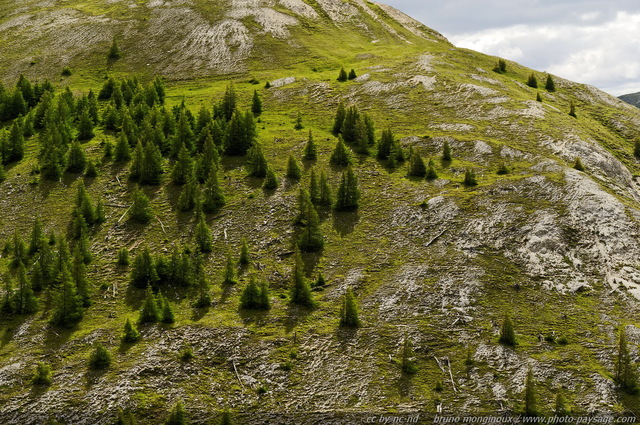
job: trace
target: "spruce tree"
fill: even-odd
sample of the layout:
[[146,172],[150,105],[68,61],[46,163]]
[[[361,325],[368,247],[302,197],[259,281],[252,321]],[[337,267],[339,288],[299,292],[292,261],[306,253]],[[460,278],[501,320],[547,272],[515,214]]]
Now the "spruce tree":
[[555,84],[550,74],[548,74],[546,79],[545,88],[548,92],[554,92],[556,91]]
[[537,79],[533,73],[528,77],[527,85],[532,88],[538,88],[538,84]]
[[153,293],[151,286],[147,286],[145,298],[141,309],[139,318],[138,322],[142,324],[145,323],[154,323],[159,321],[161,317],[161,312],[159,309],[156,298]]
[[68,327],[72,326],[81,320],[83,312],[81,299],[78,297],[76,288],[71,278],[67,265],[65,264],[62,268],[60,279],[61,283],[55,298],[54,310],[51,319],[51,323],[58,326]]
[[507,69],[506,61],[502,60],[504,59],[499,59],[496,65],[493,69],[494,72],[502,74],[506,73]]
[[135,222],[139,223],[144,224],[148,223],[153,217],[153,211],[150,205],[150,202],[148,198],[142,190],[137,187],[134,192],[133,198],[133,202],[128,212],[129,218]]
[[218,149],[215,144],[212,135],[208,131],[203,144],[203,151],[198,157],[196,164],[196,171],[198,182],[204,183],[209,176],[213,168],[218,168],[220,159]]
[[129,318],[127,318],[123,330],[122,341],[127,343],[131,343],[136,341],[140,339],[140,334],[135,325],[131,322]]
[[638,373],[637,369],[630,352],[627,343],[626,335],[624,327],[622,327],[619,334],[618,352],[615,367],[615,380],[616,382],[622,390],[629,394],[637,394],[639,390]]
[[6,141],[3,156],[5,163],[10,163],[19,161],[24,157],[25,142],[23,130],[20,124],[20,120],[14,120],[10,130],[8,138]]
[[87,159],[84,150],[79,143],[80,142],[74,141],[69,150],[67,160],[67,171],[74,173],[81,173],[86,169]]
[[506,345],[513,346],[517,345],[516,335],[514,329],[512,322],[508,315],[505,315],[501,329],[500,333],[499,342]]
[[300,166],[298,162],[293,155],[294,154],[290,154],[288,161],[287,171],[286,176],[291,179],[298,181],[301,179],[302,173]]
[[577,116],[575,110],[575,105],[573,101],[573,99],[570,103],[570,108],[569,115],[575,118],[577,118]]
[[448,141],[445,140],[443,147],[442,161],[447,162],[453,161],[452,160],[452,155],[451,148]]
[[267,171],[265,179],[263,183],[263,189],[268,190],[274,190],[278,187],[279,183],[279,181],[272,167],[268,166]]
[[393,132],[389,127],[383,131],[377,145],[377,159],[384,160],[388,159],[392,149],[392,147],[395,143]]
[[158,296],[161,301],[162,307],[162,322],[168,324],[172,324],[175,322],[175,318],[174,314],[173,309],[170,303],[160,292]]
[[260,97],[256,89],[254,92],[252,100],[252,107],[251,109],[254,115],[260,115],[262,112],[263,107],[261,98]]
[[249,150],[247,153],[247,159],[246,166],[249,176],[258,178],[262,178],[266,177],[268,166],[266,158],[259,143],[255,143]]
[[237,284],[237,276],[235,268],[235,263],[231,255],[228,255],[226,263],[223,281],[223,284],[228,285]]
[[35,220],[31,232],[29,246],[27,251],[28,255],[32,255],[37,252],[41,250],[47,244],[46,240],[43,227],[42,222],[39,216]]
[[553,414],[556,416],[561,417],[565,417],[569,415],[569,410],[567,407],[562,393],[559,389],[556,395],[555,402],[555,404]]
[[579,171],[585,171],[585,168],[580,158],[581,157],[576,157],[573,167],[575,169]]
[[18,284],[16,290],[13,294],[13,300],[12,304],[13,310],[16,314],[30,314],[36,312],[38,309],[38,301],[34,293],[31,282],[27,278],[25,265],[20,261],[17,272],[18,280]]
[[144,288],[153,286],[157,283],[159,279],[154,258],[152,256],[149,247],[145,247],[134,259],[131,269],[131,284],[135,287],[140,288]]
[[198,298],[195,304],[195,308],[202,308],[211,306],[212,302],[211,297],[209,283],[204,267],[204,262],[202,256],[197,255],[194,262],[194,273],[195,285],[198,291]]
[[128,249],[123,247],[119,251],[118,249],[117,260],[117,264],[123,266],[128,266],[130,261],[129,258],[129,251]]
[[305,146],[304,154],[303,158],[306,160],[316,160],[317,158],[317,148],[314,140],[313,135],[311,130],[309,130],[309,134],[307,143]]
[[200,214],[198,222],[195,229],[195,236],[196,246],[201,252],[206,253],[211,252],[213,248],[211,231],[205,220],[204,215]]
[[177,206],[179,211],[186,212],[191,211],[195,208],[197,200],[198,190],[197,183],[193,172],[188,178],[186,184],[182,188],[178,201]]
[[425,178],[427,179],[425,180],[434,180],[438,178],[438,175],[436,170],[434,161],[430,158],[428,162]]
[[474,170],[468,169],[465,172],[464,181],[463,179],[463,184],[468,187],[472,187],[478,185]]
[[205,183],[202,193],[202,208],[205,213],[214,213],[216,212],[225,205],[226,201],[225,197],[219,185],[217,174],[217,167],[212,167],[209,175]]
[[82,141],[91,140],[94,136],[94,124],[92,118],[88,109],[84,109],[80,116],[78,124],[78,140]]
[[226,133],[225,134],[225,154],[233,156],[241,156],[246,154],[247,152],[256,141],[257,136],[255,123],[253,114],[249,111],[243,114],[239,111],[236,111],[228,124]]
[[637,158],[635,159],[640,159],[640,139],[636,139],[636,140],[634,143],[634,156]]
[[357,125],[362,119],[359,109],[354,105],[350,105],[346,110],[340,133],[342,135],[344,142],[350,144],[355,143],[358,131]]
[[531,369],[529,369],[527,375],[525,383],[524,402],[524,411],[523,413],[525,417],[534,417],[538,416],[537,403],[537,398],[535,392],[535,383],[533,373]]
[[324,245],[324,239],[320,230],[320,223],[318,215],[309,197],[305,197],[304,203],[301,207],[302,209],[299,215],[301,217],[300,224],[304,226],[297,239],[297,244],[300,250],[304,252],[317,252],[321,251]]
[[359,316],[357,305],[351,287],[347,287],[346,293],[343,300],[340,312],[340,326],[356,328],[361,325],[358,315]]
[[328,181],[328,179],[324,170],[322,170],[320,176],[320,180],[319,184],[320,190],[318,204],[324,206],[331,206],[333,203],[333,196],[331,187]]
[[89,178],[93,178],[97,177],[98,174],[95,163],[93,160],[88,160],[84,175],[85,177]]
[[241,243],[240,255],[239,258],[238,263],[243,266],[247,265],[251,263],[251,257],[248,245],[246,238],[243,237]]
[[338,136],[337,143],[331,155],[330,159],[330,163],[337,166],[347,166],[352,164],[352,158],[350,150],[346,145],[343,140],[341,136]]
[[125,162],[131,159],[132,155],[130,145],[127,137],[123,132],[118,136],[115,150],[115,154],[114,154],[116,162]]
[[338,81],[343,82],[348,80],[348,75],[344,68],[342,67],[339,72],[339,74],[337,78]]
[[51,384],[52,380],[52,373],[50,364],[43,362],[38,362],[34,373],[31,379],[31,384],[39,386],[47,386]]
[[316,303],[312,296],[310,285],[304,275],[303,264],[300,252],[296,247],[294,255],[294,265],[292,273],[292,280],[290,294],[290,299],[291,303],[307,307],[315,307]]
[[538,102],[542,102],[543,100],[540,93],[538,92],[537,91],[536,100]]
[[262,287],[258,283],[256,276],[251,276],[249,284],[245,288],[241,296],[240,303],[241,308],[245,309],[264,310],[270,307],[267,305],[263,305],[264,298],[262,296]]
[[105,369],[109,367],[111,363],[111,355],[102,344],[98,343],[95,346],[94,351],[91,353],[89,361],[90,368],[96,370],[101,369]]
[[316,288],[321,288],[325,286],[326,284],[326,280],[322,272],[320,272],[313,286]]
[[417,367],[412,359],[413,355],[412,340],[407,336],[405,336],[403,344],[402,352],[401,367],[403,373],[408,374],[415,374],[417,371]]
[[302,120],[302,116],[300,112],[298,111],[294,127],[295,130],[300,130],[304,128],[304,126]]
[[121,58],[121,52],[118,45],[116,38],[114,37],[110,48],[108,54],[108,59],[112,60],[116,60]]
[[[318,205],[320,198],[320,187],[318,179],[316,176],[315,169],[312,169],[310,177],[309,190],[308,192],[310,201],[315,205]],[[301,206],[303,205],[298,205]]]
[[341,132],[344,121],[346,114],[346,109],[343,101],[341,101],[338,106],[334,120],[334,123],[332,129],[332,134],[337,135]]
[[155,185],[159,184],[161,176],[163,172],[162,163],[163,160],[162,155],[158,147],[153,142],[147,142],[144,146],[143,151],[142,164],[140,178],[140,184]]
[[182,401],[178,401],[175,406],[171,412],[169,417],[165,423],[165,425],[186,425],[187,423],[186,414],[184,406]]
[[348,75],[348,79],[351,80],[356,79],[357,77],[356,73],[354,69],[351,69]]
[[177,185],[181,185],[185,184],[189,176],[193,173],[194,167],[193,160],[190,153],[186,148],[184,144],[182,144],[179,151],[178,156],[176,160],[172,169],[171,176],[171,180],[173,184]]
[[422,158],[416,151],[411,156],[409,160],[409,167],[407,173],[408,176],[415,177],[421,177],[421,178],[426,176],[426,167]]
[[357,178],[351,167],[348,167],[346,171],[342,173],[341,183],[336,194],[336,201],[334,205],[334,209],[341,211],[358,209],[360,196],[360,192]]
[[76,250],[71,270],[72,278],[76,288],[78,297],[83,307],[88,307],[92,304],[91,297],[91,286],[86,276],[86,267],[82,255],[79,250]]

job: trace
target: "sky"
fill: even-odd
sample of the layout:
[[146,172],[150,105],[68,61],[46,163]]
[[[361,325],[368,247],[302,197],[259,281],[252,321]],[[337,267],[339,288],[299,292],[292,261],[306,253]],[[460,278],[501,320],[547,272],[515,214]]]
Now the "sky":
[[404,12],[447,37],[454,45],[505,58],[539,71],[547,72],[571,80],[592,85],[616,96],[629,93],[640,92],[640,0],[474,0],[379,0]]

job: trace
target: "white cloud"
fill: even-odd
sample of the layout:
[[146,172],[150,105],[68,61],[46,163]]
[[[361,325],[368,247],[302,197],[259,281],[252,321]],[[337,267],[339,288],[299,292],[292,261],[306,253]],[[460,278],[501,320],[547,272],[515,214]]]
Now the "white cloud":
[[[450,40],[456,45],[513,60],[540,71],[547,71],[571,80],[594,85],[617,96],[632,91],[640,91],[640,13],[618,12],[607,21],[594,24],[577,23],[548,25],[544,24],[526,24],[500,28],[493,28],[471,33],[449,36]],[[587,13],[589,21],[599,17],[593,13]]]

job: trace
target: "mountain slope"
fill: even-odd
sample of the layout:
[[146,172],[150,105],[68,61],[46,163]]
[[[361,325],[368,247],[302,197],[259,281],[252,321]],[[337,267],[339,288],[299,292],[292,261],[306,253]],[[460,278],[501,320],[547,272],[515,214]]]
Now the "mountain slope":
[[630,93],[632,94],[627,94],[619,96],[618,98],[628,103],[637,107],[640,105],[640,93]]
[[[557,391],[561,391],[576,414],[637,412],[638,396],[627,395],[614,384],[618,331],[625,330],[634,357],[640,338],[638,325],[640,204],[633,144],[639,133],[640,111],[598,90],[555,77],[556,93],[525,85],[532,71],[543,82],[544,75],[510,62],[504,75],[492,71],[497,58],[455,47],[437,34],[387,6],[367,1],[287,1],[165,2],[159,1],[23,2],[0,6],[0,76],[12,88],[20,72],[32,79],[52,78],[58,88],[70,87],[76,95],[101,88],[107,76],[137,75],[145,85],[157,74],[166,77],[168,110],[183,103],[196,115],[201,106],[211,110],[233,80],[241,109],[249,108],[254,89],[263,97],[264,109],[257,124],[258,139],[282,183],[274,192],[261,190],[262,179],[247,177],[246,158],[222,156],[220,180],[228,205],[205,218],[212,230],[214,250],[204,258],[214,304],[208,309],[194,308],[195,291],[168,285],[162,289],[174,306],[176,324],[140,326],[142,340],[126,345],[119,341],[126,318],[136,319],[145,293],[129,284],[130,267],[115,265],[118,249],[127,248],[135,258],[147,244],[155,254],[169,255],[174,247],[193,247],[197,215],[178,211],[180,188],[170,182],[171,159],[165,158],[161,185],[143,186],[157,217],[145,226],[124,219],[137,184],[129,180],[129,166],[102,159],[105,142],[116,143],[117,133],[98,125],[95,137],[81,145],[99,167],[96,179],[66,172],[58,182],[37,175],[39,136],[27,138],[25,159],[7,166],[7,180],[0,185],[0,237],[10,241],[15,231],[27,238],[35,216],[41,217],[47,231],[66,232],[70,226],[76,189],[83,180],[92,199],[105,201],[106,221],[92,229],[90,244],[94,258],[87,270],[95,293],[82,321],[71,330],[50,325],[52,290],[38,294],[43,308],[33,315],[2,315],[0,351],[0,421],[38,424],[52,417],[72,423],[112,423],[118,408],[129,409],[144,423],[159,423],[178,400],[183,400],[190,418],[199,424],[219,419],[219,411],[229,408],[239,423],[355,423],[368,413],[436,414],[507,414],[520,412],[527,370],[533,370],[542,413],[551,413]],[[391,127],[405,150],[434,161],[438,180],[407,178],[407,163],[393,169],[373,156],[353,155],[362,193],[361,205],[354,213],[319,209],[324,243],[322,253],[304,255],[305,273],[314,281],[321,271],[329,284],[313,294],[319,305],[314,310],[289,305],[293,242],[297,234],[298,188],[310,185],[311,169],[325,170],[335,193],[343,170],[328,163],[337,138],[330,132],[340,100],[370,114],[378,132]],[[270,283],[272,309],[265,313],[240,310],[240,296],[252,274]],[[248,239],[254,263],[241,269],[238,285],[221,285],[227,255],[238,256],[242,238]],[[318,146],[318,161],[304,161],[301,184],[284,177],[290,152],[300,161],[311,129]],[[347,286],[357,295],[363,327],[353,330],[339,327],[339,312]],[[88,358],[96,341],[110,349],[114,364],[103,373],[88,369]],[[52,386],[43,389],[26,384],[38,360],[53,365]],[[498,344],[498,333],[506,313],[514,320],[519,345],[514,348]],[[403,374],[400,365],[405,337],[412,339],[417,374]],[[109,61],[105,58],[114,37],[122,49],[122,59]],[[358,73],[356,80],[336,82],[341,65]],[[463,185],[465,170],[475,170],[478,186]],[[453,161],[439,161],[445,142],[452,147]],[[196,357],[186,363],[178,357],[189,346]],[[4,253],[1,267],[9,273],[12,253]],[[70,77],[58,76],[65,65],[73,71]],[[299,113],[305,129],[293,128]],[[505,175],[496,173],[503,163],[511,170]],[[7,138],[12,122],[6,122],[2,134]],[[585,171],[572,167],[578,157]],[[100,113],[107,109],[108,101],[99,102]],[[577,117],[567,114],[574,103]]]

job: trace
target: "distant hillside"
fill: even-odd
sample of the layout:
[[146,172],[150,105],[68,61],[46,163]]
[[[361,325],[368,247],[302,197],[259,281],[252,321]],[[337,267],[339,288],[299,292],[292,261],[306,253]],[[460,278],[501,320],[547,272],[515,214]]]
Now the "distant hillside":
[[640,108],[640,92],[636,92],[638,93],[627,94],[619,96],[618,98],[632,105]]

